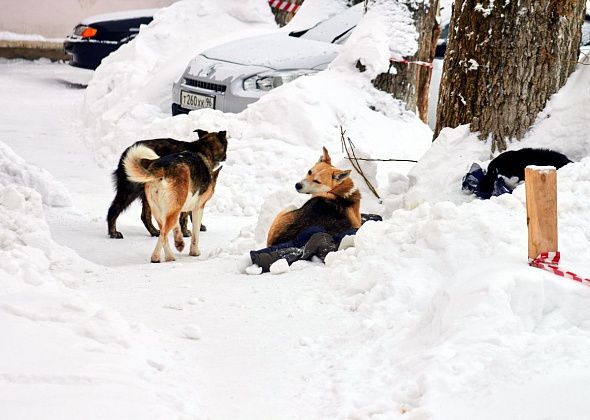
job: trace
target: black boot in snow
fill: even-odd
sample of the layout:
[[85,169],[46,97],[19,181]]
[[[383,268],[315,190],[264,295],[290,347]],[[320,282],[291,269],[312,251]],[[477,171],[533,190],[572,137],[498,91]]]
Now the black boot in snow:
[[268,252],[250,251],[250,255],[252,262],[262,268],[263,272],[269,272],[272,264],[280,259],[286,259],[289,265],[301,258],[303,251],[301,248],[291,247],[279,249]]
[[333,238],[330,234],[323,232],[312,235],[305,245],[303,249],[303,254],[301,258],[307,260],[311,259],[312,256],[317,256],[320,260],[324,261],[326,255],[330,252],[336,251],[338,248]]

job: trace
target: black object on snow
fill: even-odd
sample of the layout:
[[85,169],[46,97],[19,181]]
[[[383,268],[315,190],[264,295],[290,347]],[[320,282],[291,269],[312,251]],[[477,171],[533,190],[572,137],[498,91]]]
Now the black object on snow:
[[[286,259],[289,265],[299,260],[310,260],[314,255],[323,261],[328,253],[337,250],[343,238],[349,235],[355,235],[358,229],[351,228],[334,235],[327,233],[324,228],[317,226],[311,226],[301,231],[294,240],[283,243],[266,248],[254,251],[250,251],[250,256],[253,264],[260,266],[264,272],[268,272],[272,264],[280,259]],[[361,213],[361,225],[367,221],[383,221],[380,215]]]
[[[530,165],[545,166],[552,166],[558,169],[572,162],[567,156],[555,151],[544,149],[526,148],[514,151],[509,151],[502,153],[492,160],[488,166],[487,172],[482,169],[477,163],[473,163],[468,173],[463,177],[462,188],[465,191],[474,193],[479,198],[486,199],[506,193],[511,193],[515,186],[520,182],[524,181],[525,168]],[[511,181],[510,185],[506,183],[508,179]]]

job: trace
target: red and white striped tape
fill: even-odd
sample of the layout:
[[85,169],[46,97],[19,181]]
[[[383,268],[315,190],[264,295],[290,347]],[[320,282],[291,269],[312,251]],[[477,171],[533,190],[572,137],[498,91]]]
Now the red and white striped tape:
[[537,258],[533,259],[529,259],[529,265],[538,268],[551,272],[556,275],[570,279],[586,285],[590,287],[590,279],[581,277],[576,274],[569,271],[565,271],[560,269],[558,265],[560,260],[560,252],[542,252]]
[[299,4],[292,3],[287,1],[279,0],[269,0],[268,2],[272,8],[280,10],[291,13],[296,13],[300,6]]
[[391,59],[390,57],[390,62],[397,62],[405,64],[413,64],[430,68],[433,68],[433,63],[421,61],[410,61],[406,59],[397,59],[392,57]]

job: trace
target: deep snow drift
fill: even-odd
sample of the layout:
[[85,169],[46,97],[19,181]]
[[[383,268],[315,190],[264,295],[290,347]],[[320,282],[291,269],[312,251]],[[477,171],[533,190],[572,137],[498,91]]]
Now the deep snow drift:
[[[172,388],[169,371],[162,374],[163,367],[173,363],[169,353],[160,346],[154,333],[140,325],[129,323],[113,310],[91,303],[85,294],[77,291],[86,277],[98,270],[94,265],[79,258],[73,251],[54,243],[44,218],[43,197],[38,191],[61,193],[65,187],[47,176],[42,183],[32,183],[32,188],[20,186],[22,178],[37,179],[42,171],[30,166],[14,171],[12,180],[5,176],[0,179],[0,255],[4,263],[0,266],[0,328],[2,332],[0,343],[0,403],[4,417],[14,419],[53,418],[67,419],[86,418],[170,418],[185,410],[195,410],[188,404],[191,400],[177,384]],[[5,168],[17,160],[4,144],[0,143],[4,152],[0,156],[0,164]],[[50,195],[51,201],[44,204],[61,206],[68,203],[66,194],[61,202]]]
[[[356,45],[353,41],[329,70],[278,88],[237,116],[204,110],[173,118],[164,116],[165,80],[176,77],[152,61],[172,44],[181,48],[176,32],[164,33],[190,2],[180,2],[160,15],[158,26],[145,28],[135,41],[108,60],[117,78],[98,72],[86,95],[85,121],[96,118],[86,135],[93,154],[105,167],[105,178],[121,151],[138,138],[162,136],[189,138],[196,127],[212,130],[228,129],[232,140],[214,199],[204,217],[243,226],[238,236],[226,234],[220,246],[202,258],[155,266],[146,263],[109,268],[92,265],[52,241],[42,214],[41,195],[31,189],[64,190],[51,178],[21,162],[12,178],[0,178],[1,251],[15,263],[0,269],[7,293],[0,296],[0,323],[12,338],[0,350],[5,357],[2,406],[19,416],[20,402],[36,397],[41,411],[52,400],[44,396],[50,384],[60,383],[55,396],[67,396],[100,416],[107,401],[119,417],[166,418],[180,414],[216,418],[348,418],[481,419],[515,418],[584,419],[590,408],[585,392],[590,376],[590,312],[588,288],[528,266],[524,188],[484,202],[460,191],[460,180],[473,161],[488,162],[490,148],[462,127],[446,130],[430,148],[431,131],[398,102],[372,88],[368,79],[351,66]],[[339,144],[341,125],[360,150],[371,157],[421,158],[417,165],[382,163],[367,166],[384,198],[381,205],[364,190],[363,209],[382,213],[384,222],[366,224],[357,232],[355,247],[329,255],[324,266],[311,262],[298,263],[281,275],[248,276],[242,273],[245,252],[262,244],[267,225],[280,208],[307,198],[293,192],[293,185],[318,158],[322,144],[328,147],[337,165],[345,165]],[[562,90],[554,96],[525,139],[511,147],[552,146],[576,161],[558,172],[560,248],[566,268],[590,276],[590,165],[589,152],[590,67],[581,65]],[[198,19],[204,33],[213,33],[216,13],[225,13],[218,22],[241,16],[231,36],[239,37],[253,28],[275,30],[267,13],[262,11],[262,0],[240,7],[209,2],[211,14]],[[100,248],[119,247],[121,255],[135,256],[133,237],[113,244],[101,229]],[[186,339],[198,342],[197,350],[167,337],[177,333],[179,321]],[[160,296],[174,293],[175,300],[162,316]],[[41,346],[48,348],[45,366],[37,366]],[[411,50],[411,33],[404,31],[402,47]],[[220,306],[221,296],[230,295],[231,305]],[[15,160],[8,147],[0,159]],[[92,303],[93,298],[107,303],[111,310]],[[135,79],[134,70],[151,68]],[[185,63],[173,62],[180,73]],[[153,49],[142,48],[144,37]],[[61,357],[64,351],[74,354],[70,359]],[[243,223],[250,215],[257,223]],[[153,77],[158,83],[142,84]]]

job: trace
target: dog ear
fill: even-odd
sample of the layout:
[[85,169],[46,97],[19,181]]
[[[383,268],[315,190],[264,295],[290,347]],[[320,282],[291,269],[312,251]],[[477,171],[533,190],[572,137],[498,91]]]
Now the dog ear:
[[329,155],[328,151],[324,146],[323,149],[323,155],[320,157],[319,162],[323,162],[329,165],[331,165],[331,159]]
[[192,131],[197,133],[199,138],[201,138],[205,136],[205,135],[209,133],[208,132],[204,130],[198,129]]
[[333,178],[335,181],[340,183],[350,176],[351,172],[351,170],[337,170],[333,172]]
[[226,139],[227,132],[225,130],[223,131],[219,131],[217,134],[218,137],[224,139]]

